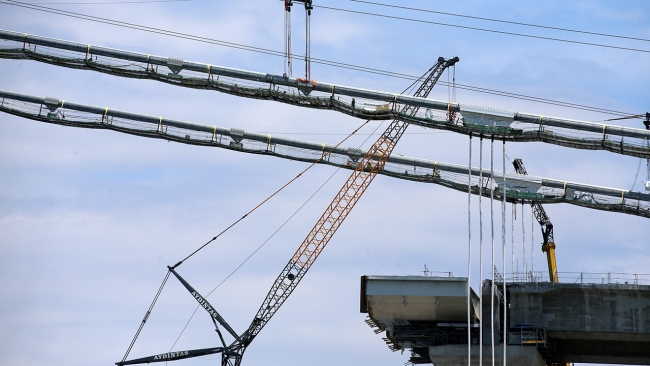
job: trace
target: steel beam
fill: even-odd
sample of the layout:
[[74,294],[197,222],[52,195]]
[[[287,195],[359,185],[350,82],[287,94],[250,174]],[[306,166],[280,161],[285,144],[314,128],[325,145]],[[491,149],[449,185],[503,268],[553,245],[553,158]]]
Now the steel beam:
[[[214,133],[231,137],[235,139],[245,139],[270,144],[275,144],[324,153],[329,152],[336,154],[349,156],[352,160],[365,155],[366,150],[317,142],[313,142],[245,131],[240,129],[200,124],[186,121],[135,113],[102,107],[88,105],[66,101],[54,98],[48,98],[0,90],[0,98],[4,98],[37,104],[41,104],[53,109],[62,108],[104,116],[121,118],[156,125],[171,126],[192,131]],[[624,199],[631,199],[650,202],[650,193],[646,193],[573,182],[536,176],[507,173],[506,175],[509,182],[536,183],[546,187],[596,194]],[[412,167],[424,168],[466,175],[480,176],[481,170],[473,167],[470,172],[467,166],[453,164],[407,156],[397,155],[391,155],[387,162]],[[503,175],[502,171],[494,170],[494,179],[500,179]],[[490,170],[483,170],[482,175],[487,178],[491,177]]]
[[[467,111],[476,113],[477,107],[467,109],[460,104],[399,94],[315,81],[305,81],[300,79],[221,66],[183,60],[178,58],[164,57],[62,40],[5,30],[0,30],[0,39],[3,39],[83,53],[89,55],[95,55],[168,67],[173,63],[173,67],[209,74],[225,76],[244,80],[274,84],[306,90],[310,89],[335,95],[342,95],[426,108],[443,111],[451,111],[460,112]],[[613,135],[635,138],[650,139],[650,131],[641,129],[553,117],[527,113],[504,110],[498,110],[486,107],[479,107],[483,115],[495,117],[502,120],[506,119],[544,126],[548,126]]]

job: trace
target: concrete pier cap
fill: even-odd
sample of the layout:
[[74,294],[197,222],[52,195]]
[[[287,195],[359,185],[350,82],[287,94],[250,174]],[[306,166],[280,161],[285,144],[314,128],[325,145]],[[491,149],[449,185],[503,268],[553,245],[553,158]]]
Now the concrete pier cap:
[[[432,363],[436,365],[467,365],[468,337],[470,337],[472,364],[479,364],[479,329],[476,323],[481,313],[483,321],[483,362],[492,363],[491,343],[495,344],[495,363],[502,364],[503,343],[507,346],[507,365],[534,365],[559,364],[568,362],[614,364],[650,364],[650,286],[621,283],[593,284],[537,282],[506,282],[506,290],[503,294],[503,282],[495,284],[495,297],[491,298],[492,282],[487,279],[482,285],[483,309],[479,309],[478,296],[470,289],[471,325],[467,321],[467,278],[420,276],[362,276],[361,281],[361,312],[369,314],[366,321],[377,333],[386,332],[384,340],[391,350],[411,349],[410,362],[418,364]],[[494,316],[489,315],[494,302]],[[504,308],[507,314],[505,324],[503,317]]]
[[[408,322],[461,322],[467,324],[467,278],[459,277],[404,276],[363,276],[361,280],[361,295],[360,312],[369,314],[382,329],[390,325]],[[470,288],[472,304],[470,308],[472,322],[477,322],[479,314],[479,296]]]

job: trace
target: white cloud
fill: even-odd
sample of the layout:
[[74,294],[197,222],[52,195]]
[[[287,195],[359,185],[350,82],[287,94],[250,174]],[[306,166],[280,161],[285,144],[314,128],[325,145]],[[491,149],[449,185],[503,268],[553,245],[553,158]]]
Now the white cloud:
[[[76,130],[3,115],[0,119],[0,286],[0,341],[5,347],[0,358],[2,364],[64,364],[113,363],[121,358],[168,266],[175,263],[238,218],[304,168],[305,164],[124,135],[112,131]],[[435,186],[378,177],[297,290],[247,352],[245,363],[376,364],[404,363],[408,356],[391,352],[358,314],[358,277],[365,274],[420,274],[423,266],[464,276],[467,270],[467,195]],[[635,112],[647,109],[646,55],[556,44],[402,23],[388,26],[371,18],[354,17],[353,23],[323,11],[311,19],[314,33],[313,56],[420,75],[439,56],[461,56],[456,75],[462,83]],[[254,131],[307,133],[306,139],[334,143],[344,136],[310,134],[348,133],[363,122],[332,112],[299,109],[271,102],[243,99],[210,91],[188,90],[151,81],[133,80],[25,61],[0,60],[0,88],[132,111]],[[645,219],[564,205],[549,205],[547,209],[555,225],[560,271],[647,272],[649,229]],[[278,50],[282,49],[282,3],[243,1],[167,5],[84,7],[83,12]],[[2,6],[0,23],[4,29],[266,72],[282,73],[281,59]],[[239,331],[247,326],[274,279],[350,172],[342,170],[289,224],[209,299]],[[201,291],[209,291],[248,256],[334,171],[319,165],[180,269],[185,277]],[[638,160],[609,153],[580,151],[536,143],[507,145],[509,157],[522,157],[530,173],[627,189]],[[190,296],[172,278],[133,352],[137,357],[169,349],[195,307]],[[467,140],[463,135],[435,134],[405,136],[394,153],[462,164],[467,162]],[[459,12],[482,9],[488,17],[527,15],[531,22],[579,15],[595,21],[601,15],[540,2],[525,6],[509,2],[512,12],[479,4],[446,4]],[[585,112],[459,91],[460,102],[586,119],[604,118]],[[390,91],[402,90],[409,82],[314,65],[314,79]],[[206,315],[198,312],[175,349],[215,346],[219,343]],[[294,17],[294,34],[302,34],[302,13]],[[604,32],[631,32],[609,21]],[[536,268],[545,269],[542,252],[536,251]],[[477,198],[473,197],[473,223],[478,223]],[[435,96],[446,100],[447,89],[439,86]],[[629,26],[642,32],[646,27],[641,20]],[[478,263],[474,252],[473,275],[477,279]],[[612,12],[625,14],[628,10],[617,6]],[[484,215],[489,212],[488,200],[484,200]],[[411,126],[407,132],[427,132]],[[348,144],[361,144],[366,135]],[[374,122],[363,130],[370,131],[378,125]],[[205,364],[204,359],[182,364]],[[495,205],[498,224],[501,206]],[[473,231],[475,247],[479,232]]]

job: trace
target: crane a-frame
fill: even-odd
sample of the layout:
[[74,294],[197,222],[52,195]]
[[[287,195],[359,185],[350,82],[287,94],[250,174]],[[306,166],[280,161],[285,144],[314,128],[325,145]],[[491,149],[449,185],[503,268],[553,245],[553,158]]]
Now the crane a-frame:
[[[406,130],[408,123],[400,120],[394,120],[379,138],[357,162],[355,169],[287,264],[276,279],[248,329],[240,335],[237,334],[203,296],[178,274],[175,269],[181,262],[169,268],[169,272],[175,276],[209,314],[221,341],[222,347],[171,352],[137,359],[119,361],[116,366],[170,361],[222,353],[222,366],[240,366],[244,351],[287,299],[302,279],[373,180],[383,168],[395,146]],[[413,96],[427,97],[446,68],[454,65],[459,61],[458,57],[447,60],[440,56],[435,65],[412,84],[421,83]],[[400,114],[415,115],[420,107],[406,105],[400,110]],[[220,325],[236,339],[227,346],[218,325]]]
[[[550,282],[557,283],[558,281],[558,275],[555,254],[556,245],[554,242],[553,225],[543,207],[540,203],[530,202],[533,209],[533,214],[535,218],[541,226],[541,229],[543,238],[542,251],[546,253]],[[527,171],[521,159],[517,158],[513,160],[513,165],[517,174],[528,175]]]

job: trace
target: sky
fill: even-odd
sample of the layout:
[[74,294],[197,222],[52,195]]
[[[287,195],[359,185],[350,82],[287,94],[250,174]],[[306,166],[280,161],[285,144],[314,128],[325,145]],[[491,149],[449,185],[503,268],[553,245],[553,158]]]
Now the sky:
[[[217,234],[305,168],[304,163],[126,135],[115,132],[56,126],[2,114],[0,127],[0,365],[109,365],[121,359],[168,268]],[[359,284],[361,275],[421,275],[424,268],[468,276],[468,211],[466,194],[437,186],[378,176],[299,286],[246,352],[244,365],[308,364],[403,365],[409,353],[391,352],[363,321],[366,315],[359,313]],[[649,53],[565,43],[389,19],[317,8],[311,18],[311,56],[413,75],[423,74],[439,57],[460,57],[455,77],[458,83],[640,114],[648,111]],[[364,122],[335,112],[302,109],[269,101],[250,100],[211,91],[185,89],[148,80],[135,80],[21,60],[0,60],[0,89],[173,118],[335,144]],[[239,333],[248,326],[273,281],[350,173],[318,165],[177,270],[200,292],[207,293],[219,284],[311,197],[301,211],[207,299]],[[52,4],[67,10],[275,50],[283,49],[283,7],[280,1],[239,0],[88,5]],[[0,29],[282,75],[282,58],[138,31],[0,4]],[[559,272],[649,273],[650,229],[647,219],[559,204],[545,207],[554,224]],[[452,13],[650,39],[650,4],[644,1],[404,1],[398,4]],[[641,190],[645,161],[635,182],[639,159],[600,151],[575,150],[539,143],[516,143],[506,145],[508,159],[522,158],[530,174],[615,188]],[[141,357],[169,351],[193,312],[197,304],[175,279],[169,280],[130,357]],[[649,50],[648,42],[576,34],[375,6],[341,0],[318,0],[315,4],[468,26]],[[464,165],[468,163],[468,137],[411,126],[393,153]],[[612,116],[458,89],[457,102],[602,123]],[[409,81],[313,64],[311,79],[392,92],[404,90]],[[198,311],[172,349],[178,350],[218,346],[219,342],[207,315]],[[545,270],[540,231],[525,208],[526,261],[530,264],[533,245],[535,271]],[[479,287],[479,206],[472,197],[472,286]],[[487,277],[491,262],[490,200],[483,200],[483,275]],[[297,5],[293,13],[293,49],[303,52],[304,14]],[[516,262],[523,266],[521,221],[518,213],[515,237]],[[500,205],[494,204],[496,255],[500,259]],[[219,363],[217,356],[177,362],[185,366]],[[372,140],[362,134],[345,143],[367,148]],[[430,97],[447,101],[449,89],[439,84]],[[640,119],[617,121],[620,125],[643,128]],[[501,144],[495,144],[496,167],[501,169]],[[474,138],[473,165],[478,165],[479,142]],[[381,130],[380,122],[371,122],[362,132]],[[489,164],[489,143],[485,140],[483,164]],[[303,64],[295,59],[294,76],[300,76]]]

